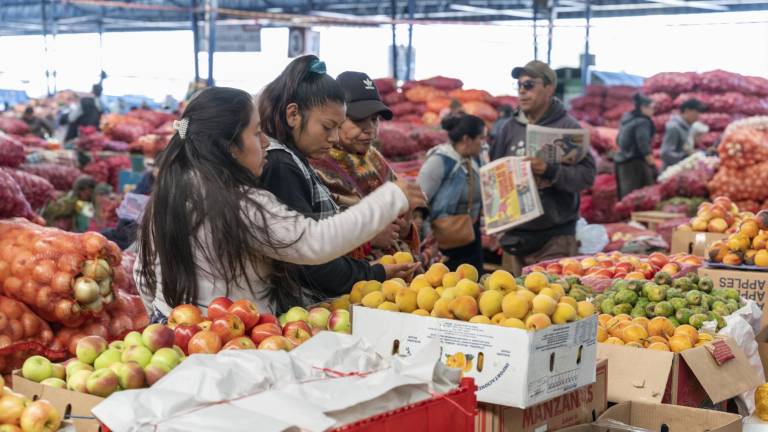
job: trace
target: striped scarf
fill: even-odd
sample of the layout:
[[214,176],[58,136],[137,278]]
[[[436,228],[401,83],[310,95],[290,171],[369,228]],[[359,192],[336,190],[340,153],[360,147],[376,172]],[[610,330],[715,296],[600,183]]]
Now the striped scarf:
[[329,190],[320,180],[314,170],[309,167],[296,155],[292,149],[274,140],[270,139],[270,144],[266,151],[282,150],[289,153],[297,166],[300,169],[310,186],[312,207],[321,209],[315,214],[305,215],[317,220],[321,220],[336,215],[339,211],[339,207],[334,201]]

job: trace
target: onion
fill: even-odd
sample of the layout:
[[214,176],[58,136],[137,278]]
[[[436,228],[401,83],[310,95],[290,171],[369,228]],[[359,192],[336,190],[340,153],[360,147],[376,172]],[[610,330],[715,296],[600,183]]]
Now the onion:
[[115,300],[114,294],[113,293],[109,293],[108,295],[102,297],[104,304],[108,305],[114,302]]
[[100,281],[106,278],[111,276],[112,272],[111,268],[105,259],[99,259],[97,260],[89,260],[84,263],[83,268],[83,276],[87,277],[96,281]]
[[105,296],[109,295],[113,292],[112,287],[112,279],[109,277],[102,279],[99,283],[100,290],[99,291],[100,295]]
[[69,294],[73,284],[72,278],[70,274],[63,271],[61,271],[54,274],[51,283],[51,288],[56,292],[62,294]]
[[56,264],[51,260],[46,259],[38,262],[36,266],[33,269],[32,276],[34,279],[36,281],[43,284],[49,284],[54,274],[56,268]]
[[93,279],[86,277],[80,277],[75,281],[74,288],[74,296],[77,301],[82,304],[88,304],[97,300],[99,296],[99,285]]
[[101,297],[97,297],[94,301],[86,305],[86,309],[90,310],[93,314],[100,314],[103,310],[103,302]]

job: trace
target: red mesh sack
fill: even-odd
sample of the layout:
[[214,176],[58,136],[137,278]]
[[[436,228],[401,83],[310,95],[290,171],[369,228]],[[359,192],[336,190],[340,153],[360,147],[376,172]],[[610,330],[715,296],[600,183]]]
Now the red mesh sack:
[[20,217],[35,221],[40,223],[40,218],[33,211],[19,186],[10,174],[0,170],[0,218],[7,218]]
[[105,307],[115,301],[114,290],[127,285],[127,276],[121,266],[121,252],[115,243],[107,241],[100,233],[90,232],[80,234],[70,233],[54,228],[41,227],[20,219],[0,221],[0,284],[4,295],[23,302],[48,322],[57,322],[71,327],[81,325],[88,317],[102,313]]
[[50,182],[39,176],[20,170],[9,168],[0,168],[4,172],[11,176],[18,185],[32,209],[39,209],[50,200],[55,199],[55,191]]
[[0,166],[17,167],[23,163],[26,159],[24,147],[22,144],[15,139],[6,135],[0,134]]
[[29,128],[27,124],[21,120],[11,117],[4,116],[0,116],[0,131],[3,131],[9,134],[18,135],[24,135],[29,133]]
[[81,171],[74,167],[49,163],[42,163],[40,164],[25,164],[20,167],[22,170],[43,178],[50,182],[56,190],[65,191],[69,191],[77,179],[84,174]]

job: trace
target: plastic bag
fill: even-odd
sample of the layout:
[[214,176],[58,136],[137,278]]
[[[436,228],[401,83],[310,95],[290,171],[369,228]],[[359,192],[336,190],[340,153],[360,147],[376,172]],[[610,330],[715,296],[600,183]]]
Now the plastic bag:
[[89,316],[101,314],[106,306],[114,302],[114,287],[127,286],[127,276],[121,266],[121,251],[117,245],[106,240],[101,234],[93,232],[74,234],[57,229],[38,226],[21,219],[0,221],[0,282],[4,295],[23,302],[47,321],[60,323],[72,327],[81,325]]
[[142,216],[150,197],[146,195],[131,193],[126,193],[116,212],[119,219],[134,221],[139,220]]
[[[755,336],[754,324],[759,325],[759,319],[754,319],[756,312],[759,313],[760,309],[755,302],[750,300],[747,305],[730,315],[725,317],[727,325],[717,333],[727,336],[734,340],[739,347],[743,350],[747,357],[752,368],[763,381],[765,380],[764,372],[761,359],[758,350],[758,345]],[[747,408],[751,415],[755,410],[755,400],[754,398],[755,390],[753,389],[738,396]]]
[[579,252],[582,254],[593,254],[602,251],[609,242],[608,234],[604,226],[600,225],[590,225],[581,217],[577,223],[576,232],[576,237],[580,244]]

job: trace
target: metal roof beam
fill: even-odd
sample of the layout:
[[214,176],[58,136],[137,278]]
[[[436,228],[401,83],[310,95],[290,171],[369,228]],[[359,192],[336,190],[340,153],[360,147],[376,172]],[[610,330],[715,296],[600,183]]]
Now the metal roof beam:
[[714,4],[712,2],[700,1],[672,0],[649,0],[656,3],[668,5],[674,7],[686,7],[693,8],[702,9],[721,12],[727,11],[730,9],[725,6]]
[[473,13],[481,15],[500,16],[508,16],[522,18],[533,18],[533,13],[520,10],[514,10],[508,9],[504,10],[478,7],[465,5],[451,4],[450,9],[454,10]]

